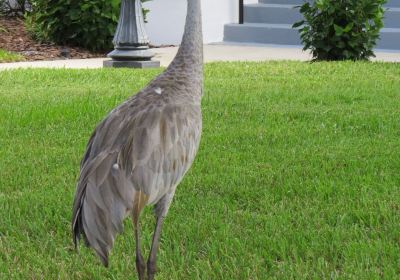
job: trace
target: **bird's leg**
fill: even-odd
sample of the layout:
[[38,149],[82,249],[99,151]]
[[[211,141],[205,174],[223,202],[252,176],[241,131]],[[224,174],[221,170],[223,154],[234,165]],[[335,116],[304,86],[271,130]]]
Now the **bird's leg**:
[[147,262],[147,270],[148,280],[153,280],[156,270],[156,258],[159,245],[159,241],[161,233],[161,230],[164,218],[161,214],[157,218],[155,230],[153,236],[152,244],[150,253],[149,258]]
[[139,224],[138,217],[135,217],[134,215],[133,219],[135,236],[135,240],[136,250],[135,248],[136,254],[136,268],[138,273],[139,279],[140,280],[145,280],[145,276],[146,268],[145,262],[141,252],[141,248],[139,230]]

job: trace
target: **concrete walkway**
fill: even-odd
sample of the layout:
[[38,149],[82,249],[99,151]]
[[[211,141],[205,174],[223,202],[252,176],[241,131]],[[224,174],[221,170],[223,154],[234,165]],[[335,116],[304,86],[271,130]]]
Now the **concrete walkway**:
[[[290,47],[258,45],[236,45],[214,44],[204,46],[205,62],[220,61],[256,61],[279,60],[295,60],[306,61],[311,58],[310,54],[302,51],[301,47],[294,46]],[[25,62],[7,63],[0,63],[0,70],[20,68],[92,68],[103,68],[103,62],[107,58],[96,58],[92,59],[77,59],[46,61]],[[161,48],[153,49],[156,55],[154,59],[159,60],[162,66],[168,66],[174,57],[177,51],[178,47],[169,47],[167,48]],[[375,51],[376,57],[372,61],[400,62],[400,52],[380,51]]]

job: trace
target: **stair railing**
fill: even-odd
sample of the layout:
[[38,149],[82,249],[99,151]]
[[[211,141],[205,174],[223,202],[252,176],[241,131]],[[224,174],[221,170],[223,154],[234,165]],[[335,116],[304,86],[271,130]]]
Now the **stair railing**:
[[244,20],[244,0],[239,0],[239,24],[243,24]]

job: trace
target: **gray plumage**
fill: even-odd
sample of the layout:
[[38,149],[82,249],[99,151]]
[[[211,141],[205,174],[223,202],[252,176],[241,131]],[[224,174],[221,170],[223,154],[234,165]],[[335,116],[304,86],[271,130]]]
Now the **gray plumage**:
[[140,252],[139,231],[139,214],[146,205],[154,205],[157,222],[149,259],[147,263],[148,278],[153,279],[155,271],[155,262],[162,222],[167,213],[177,186],[193,162],[199,145],[202,125],[200,104],[203,90],[203,52],[201,23],[200,0],[188,0],[188,10],[184,34],[181,46],[174,60],[166,70],[152,81],[141,91],[116,108],[97,126],[90,139],[81,163],[81,169],[74,202],[72,226],[74,241],[76,245],[82,235],[87,245],[94,249],[101,259],[104,265],[108,266],[108,256],[116,236],[122,229],[122,224],[125,217],[131,215],[135,227],[136,249],[136,262],[139,278],[144,279],[145,266]]

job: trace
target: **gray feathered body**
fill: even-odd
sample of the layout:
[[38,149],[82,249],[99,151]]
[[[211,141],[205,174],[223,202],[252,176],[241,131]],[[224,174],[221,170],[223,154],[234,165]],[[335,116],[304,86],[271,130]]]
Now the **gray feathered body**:
[[[74,202],[72,223],[75,244],[82,234],[87,244],[95,250],[104,264],[108,265],[108,255],[113,245],[117,233],[121,231],[124,218],[129,214],[137,218],[142,208],[148,205],[157,204],[156,211],[162,211],[165,216],[177,186],[192,164],[199,146],[202,125],[200,105],[201,101],[203,82],[201,25],[197,22],[199,17],[188,19],[182,45],[175,59],[165,72],[156,78],[144,89],[113,110],[96,128],[91,137],[81,163],[81,169]],[[189,12],[197,7],[189,5]],[[188,0],[194,3],[198,0]]]

